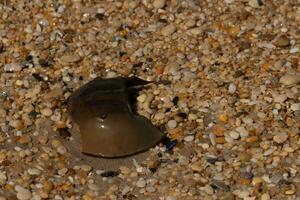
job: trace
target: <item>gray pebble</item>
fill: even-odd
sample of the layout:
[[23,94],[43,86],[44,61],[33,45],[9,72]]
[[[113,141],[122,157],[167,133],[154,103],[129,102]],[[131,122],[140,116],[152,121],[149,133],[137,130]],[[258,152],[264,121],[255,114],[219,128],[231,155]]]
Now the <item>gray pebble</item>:
[[190,142],[194,140],[194,136],[192,135],[188,135],[190,136],[186,136],[184,139],[185,142]]

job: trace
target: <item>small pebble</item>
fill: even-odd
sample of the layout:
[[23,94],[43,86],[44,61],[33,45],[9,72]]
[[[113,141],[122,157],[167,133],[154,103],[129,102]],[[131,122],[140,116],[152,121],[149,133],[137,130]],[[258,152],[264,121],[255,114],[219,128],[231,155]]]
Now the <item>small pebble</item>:
[[67,63],[77,62],[81,59],[80,58],[76,53],[71,53],[73,54],[66,54],[61,57],[61,61]]
[[52,111],[50,108],[45,108],[41,110],[41,114],[47,117],[51,116],[53,112]]
[[188,135],[190,136],[186,136],[184,139],[185,142],[190,142],[194,140],[194,136],[192,135]]
[[36,168],[30,168],[29,170],[28,168],[28,173],[31,175],[40,175],[41,174],[41,170],[40,170]]
[[274,102],[279,103],[283,103],[287,98],[288,97],[284,94],[277,94],[273,96]]
[[174,24],[170,24],[166,26],[161,29],[161,34],[164,36],[168,36],[175,32],[176,30],[176,26]]
[[12,63],[8,64],[5,64],[4,67],[4,71],[7,72],[18,72],[22,70],[22,66],[20,64],[16,63]]
[[138,96],[137,99],[138,101],[142,103],[145,102],[145,101],[147,97],[147,95],[146,94],[142,94]]
[[166,196],[166,198],[164,199],[169,200],[176,200],[178,199],[174,196]]
[[258,7],[262,6],[261,0],[249,0],[248,2],[249,6],[253,7],[254,8],[260,8]]
[[285,36],[280,36],[274,43],[275,46],[280,47],[286,47],[290,45],[290,40]]
[[286,193],[284,194],[289,195],[293,195],[295,192],[295,190],[288,190],[284,192]]
[[60,147],[56,147],[58,148],[56,149],[59,154],[64,155],[67,151],[67,149],[63,146],[58,146]]
[[17,199],[22,200],[27,200],[31,199],[32,195],[30,191],[29,190],[24,188],[20,188],[17,193]]
[[152,193],[156,191],[155,187],[151,186],[147,186],[146,189],[146,191]]
[[5,173],[4,172],[0,172],[0,185],[4,185],[6,183],[7,179],[7,177]]
[[88,172],[90,172],[92,169],[92,167],[88,165],[83,165],[80,167],[83,171]]
[[285,85],[292,85],[300,83],[300,75],[291,74],[287,74],[283,76],[280,79],[280,83],[284,84]]
[[236,91],[236,85],[234,83],[230,83],[228,87],[228,91],[230,94],[234,94]]
[[153,5],[154,8],[159,9],[163,8],[165,6],[166,0],[154,0]]
[[176,128],[177,124],[178,123],[174,120],[169,120],[167,124],[168,127],[172,129],[175,128]]
[[241,138],[245,138],[248,137],[249,133],[245,128],[246,127],[239,126],[241,127],[237,127],[236,129],[237,133],[238,131]]
[[237,139],[238,139],[240,135],[239,134],[238,132],[234,131],[230,131],[229,133],[230,137],[231,137],[236,140]]
[[290,108],[291,108],[292,111],[299,111],[300,109],[300,103],[296,103],[292,104]]
[[269,194],[268,193],[264,193],[263,195],[262,193],[261,200],[270,200],[271,199]]
[[141,178],[137,181],[136,185],[137,187],[142,188],[146,186],[146,181],[142,178]]
[[[202,29],[198,27],[190,29],[190,33],[194,35],[198,35],[202,33]],[[191,26],[193,25],[189,24],[187,25]]]
[[274,141],[278,143],[282,143],[286,141],[288,138],[288,134],[285,132],[280,132],[276,134],[273,138]]

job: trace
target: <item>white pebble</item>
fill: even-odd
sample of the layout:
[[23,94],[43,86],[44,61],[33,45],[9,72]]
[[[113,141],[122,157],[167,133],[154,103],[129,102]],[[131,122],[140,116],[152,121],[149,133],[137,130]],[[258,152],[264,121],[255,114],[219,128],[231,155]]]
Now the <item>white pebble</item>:
[[239,138],[239,136],[240,136],[238,132],[234,131],[230,131],[229,134],[231,138],[235,139],[235,140]]
[[65,147],[63,146],[58,146],[60,147],[56,147],[58,148],[56,149],[59,154],[64,155],[67,151]]
[[154,8],[159,9],[163,8],[165,6],[166,0],[154,0],[153,4]]
[[22,188],[21,187],[17,193],[17,199],[22,200],[29,200],[32,196],[31,192],[27,189]]
[[169,120],[167,124],[168,127],[172,129],[176,127],[177,126],[177,122],[174,120]]
[[192,135],[188,135],[190,136],[186,136],[184,139],[185,142],[190,142],[194,140],[194,136]]
[[27,170],[30,175],[40,175],[41,173],[41,171],[39,169],[35,168],[31,168]]
[[137,181],[136,186],[142,188],[146,186],[146,181],[142,178],[141,178]]
[[216,145],[216,135],[213,133],[209,133],[209,138],[210,140],[212,145]]
[[228,92],[231,94],[234,94],[236,91],[236,85],[232,83],[230,83],[228,88]]
[[280,79],[280,83],[284,84],[285,85],[291,85],[300,83],[300,75],[292,74],[287,74],[283,76]]
[[290,108],[291,108],[292,111],[299,111],[300,109],[300,103],[296,103],[292,104]]
[[166,26],[161,29],[161,34],[164,36],[168,36],[175,32],[176,30],[176,26],[174,24],[170,24]]

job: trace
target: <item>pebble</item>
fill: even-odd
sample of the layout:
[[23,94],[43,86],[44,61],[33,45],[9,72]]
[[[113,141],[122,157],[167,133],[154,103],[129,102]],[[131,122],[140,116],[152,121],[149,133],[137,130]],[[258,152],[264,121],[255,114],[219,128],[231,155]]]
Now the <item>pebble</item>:
[[81,165],[81,167],[80,167],[83,171],[88,172],[90,172],[92,169],[92,167],[88,165]]
[[194,140],[194,136],[193,135],[189,135],[189,136],[184,137],[184,141],[187,142],[192,142]]
[[295,103],[290,105],[292,106],[290,107],[292,111],[299,111],[300,109],[300,103]]
[[259,8],[261,5],[260,1],[261,2],[260,0],[249,0],[248,2],[249,6],[253,7],[254,8]]
[[277,95],[273,95],[274,102],[279,103],[283,103],[287,98],[288,97],[284,94],[275,94]]
[[146,181],[142,178],[141,178],[136,182],[136,186],[140,188],[142,188],[146,186]]
[[58,148],[56,149],[58,153],[62,155],[66,154],[67,150],[64,146],[58,146],[60,147],[56,147]]
[[290,45],[290,40],[285,36],[280,36],[274,43],[275,46],[280,47],[286,47]]
[[4,172],[0,172],[0,185],[4,185],[6,183],[7,179],[7,177],[5,173]]
[[260,185],[263,181],[264,180],[260,177],[253,177],[252,182],[253,185]]
[[230,94],[234,94],[236,91],[236,85],[234,83],[230,83],[228,87],[228,91]]
[[161,34],[164,36],[168,36],[175,32],[176,30],[176,26],[174,24],[170,24],[166,26],[161,29]]
[[192,164],[191,163],[190,167],[192,170],[199,173],[203,171],[203,167],[201,163],[200,162],[196,162]]
[[4,71],[7,72],[18,72],[22,70],[22,66],[20,64],[16,63],[12,63],[8,64],[5,64],[4,67]]
[[145,101],[147,97],[147,95],[146,94],[142,94],[138,96],[137,99],[138,101],[142,103],[145,102]]
[[174,120],[169,120],[167,124],[168,127],[172,129],[175,128],[176,128],[177,124],[178,123]]
[[17,199],[22,200],[27,200],[31,199],[32,195],[30,191],[29,190],[24,188],[20,188],[17,193]]
[[166,3],[166,0],[154,0],[153,3],[153,7],[157,9],[160,9],[164,7]]
[[[192,19],[188,19],[185,24],[185,26],[189,28],[190,27],[194,27],[196,25],[196,21]],[[199,30],[200,29],[193,30],[197,32],[192,33],[194,32],[192,30],[191,28],[191,33],[194,34],[196,33],[197,35],[197,33]]]
[[156,191],[155,187],[151,186],[147,186],[146,189],[146,191],[152,193]]
[[30,168],[29,170],[28,168],[28,173],[31,175],[40,175],[41,174],[41,170],[40,170],[36,168]]
[[230,131],[229,133],[230,137],[231,137],[236,140],[237,139],[240,137],[239,133],[235,131]]
[[73,54],[66,54],[64,55],[60,58],[62,62],[67,63],[72,63],[77,62],[81,59],[80,56],[79,56],[75,53],[71,53]]
[[300,75],[292,74],[286,74],[280,78],[280,83],[281,83],[285,85],[292,85],[300,83]]
[[174,196],[166,196],[166,198],[164,199],[169,200],[176,200],[178,199]]
[[281,143],[285,142],[288,138],[288,134],[285,132],[280,132],[276,134],[273,138],[273,140],[277,143]]
[[268,193],[264,193],[263,195],[262,193],[261,200],[270,200],[271,198],[269,194]]
[[[202,29],[198,27],[190,29],[190,33],[194,35],[198,35],[202,33]],[[191,24],[187,24],[190,26],[191,26]]]
[[131,190],[129,186],[125,186],[122,191],[123,192],[121,192],[123,196],[127,194],[129,191],[130,193],[130,189]]
[[295,190],[288,190],[286,191],[285,192],[286,195],[291,195],[295,194]]
[[52,111],[50,108],[45,108],[41,110],[41,114],[47,117],[51,116],[53,112]]
[[248,137],[249,133],[245,128],[246,127],[239,126],[241,127],[237,127],[236,129],[237,133],[238,131],[241,138],[245,138]]

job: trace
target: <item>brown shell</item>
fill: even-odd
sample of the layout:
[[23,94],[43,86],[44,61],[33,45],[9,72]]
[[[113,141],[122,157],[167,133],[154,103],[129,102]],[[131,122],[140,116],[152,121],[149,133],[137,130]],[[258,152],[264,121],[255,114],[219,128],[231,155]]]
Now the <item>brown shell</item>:
[[158,143],[162,139],[163,135],[157,128],[153,126],[147,118],[133,114],[129,101],[130,94],[129,90],[134,87],[144,85],[150,82],[134,77],[128,78],[119,77],[108,79],[97,78],[86,84],[73,93],[69,100],[69,111],[73,120],[79,127],[81,136],[82,152],[91,155],[105,157],[121,157],[131,155],[149,149]]

